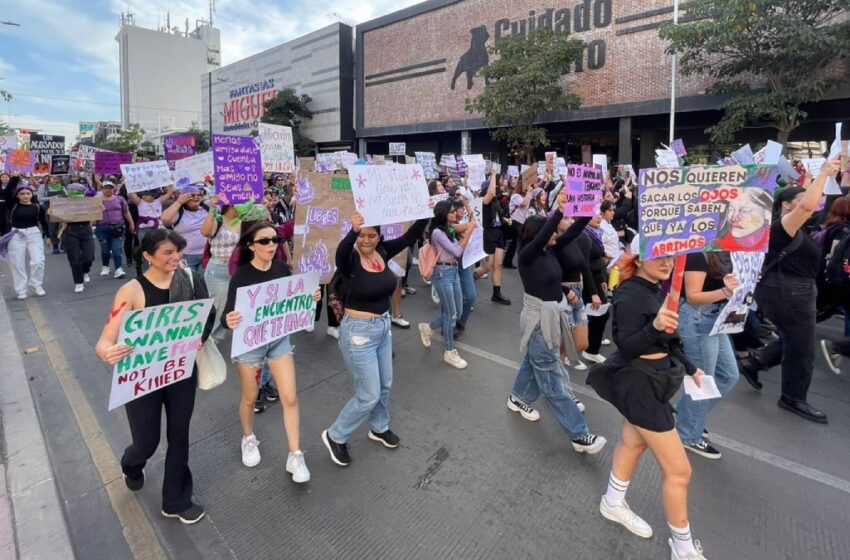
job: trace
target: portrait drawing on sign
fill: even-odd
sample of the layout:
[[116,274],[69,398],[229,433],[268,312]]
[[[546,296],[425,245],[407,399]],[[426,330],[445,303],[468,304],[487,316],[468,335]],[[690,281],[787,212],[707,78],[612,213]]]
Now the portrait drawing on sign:
[[722,251],[766,251],[769,235],[773,198],[768,191],[758,188],[739,189],[739,195],[728,203],[727,210],[722,220],[718,233],[716,244]]
[[[456,83],[461,74],[466,73],[467,85],[468,90],[472,88],[474,75],[489,64],[489,55],[487,51],[486,41],[490,38],[486,28],[484,25],[470,29],[471,37],[471,43],[469,48],[461,57],[455,70],[450,89],[455,90]],[[485,79],[485,83],[489,84],[489,80]]]

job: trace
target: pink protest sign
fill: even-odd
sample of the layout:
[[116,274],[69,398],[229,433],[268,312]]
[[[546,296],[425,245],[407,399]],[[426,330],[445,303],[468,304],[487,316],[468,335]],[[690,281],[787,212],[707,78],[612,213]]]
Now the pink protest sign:
[[169,167],[172,171],[175,169],[175,161],[195,155],[195,145],[196,147],[195,137],[191,135],[176,135],[174,136],[167,136],[163,138],[163,152]]
[[567,199],[563,215],[577,217],[597,215],[602,199],[602,181],[603,173],[601,169],[593,166],[571,164],[567,166],[567,173],[565,180]]

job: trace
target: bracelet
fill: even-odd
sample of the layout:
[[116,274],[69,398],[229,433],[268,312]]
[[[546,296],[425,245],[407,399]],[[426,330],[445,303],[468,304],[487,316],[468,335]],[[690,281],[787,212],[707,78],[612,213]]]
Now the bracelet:
[[721,288],[721,293],[727,298],[731,297],[732,293],[729,289],[724,286],[725,287]]

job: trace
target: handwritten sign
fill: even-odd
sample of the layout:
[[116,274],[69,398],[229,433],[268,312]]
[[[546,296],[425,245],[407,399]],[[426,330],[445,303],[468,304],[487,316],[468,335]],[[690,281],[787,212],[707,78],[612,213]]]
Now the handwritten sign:
[[260,147],[263,172],[280,173],[291,173],[295,171],[295,159],[292,129],[290,127],[260,123],[259,130]]
[[242,314],[242,321],[233,332],[231,357],[239,356],[256,348],[313,326],[315,314],[315,304],[313,294],[319,284],[319,273],[314,271],[304,274],[290,276],[237,289],[234,310]]
[[682,139],[674,139],[669,148],[679,157],[683,157],[687,155],[687,152],[684,143]]
[[406,143],[395,143],[391,142],[389,145],[389,155],[394,156],[402,156],[406,154]]
[[768,243],[774,191],[776,184],[776,171],[774,166],[760,165],[734,165],[730,166],[699,166],[676,169],[641,169],[639,181],[639,221],[641,258],[650,259],[664,256],[716,250],[731,251],[766,252]]
[[488,257],[484,250],[483,228],[479,225],[476,226],[472,233],[466,248],[463,254],[462,261],[463,269],[473,265],[480,260],[483,260]]
[[48,215],[51,222],[58,223],[71,223],[78,222],[99,221],[103,219],[103,206],[101,197],[68,198],[64,197],[54,197],[50,199],[50,206],[48,210]]
[[437,166],[435,153],[431,152],[415,152],[416,163],[419,163],[422,167],[426,180],[436,179],[439,176]]
[[6,165],[6,171],[13,172],[19,172],[23,174],[28,174],[32,172],[35,162],[35,154],[29,150],[17,149],[7,150]]
[[655,158],[656,164],[659,168],[668,169],[676,168],[680,167],[678,155],[671,149],[655,149],[656,154]]
[[51,154],[50,173],[52,175],[65,175],[69,174],[70,168],[70,154]]
[[467,166],[463,157],[456,154],[455,159],[455,166],[458,177],[462,178],[466,177]]
[[741,333],[743,331],[748,313],[753,301],[753,295],[760,276],[765,256],[765,253],[739,252],[731,252],[730,256],[733,264],[733,272],[737,277],[740,284],[721,311],[709,335]]
[[120,164],[120,170],[124,177],[128,194],[138,192],[158,189],[170,185],[172,182],[171,172],[166,161],[162,160],[144,162],[132,164]]
[[352,165],[349,169],[353,196],[356,209],[364,216],[365,225],[371,226],[403,222],[432,217],[433,213],[428,207],[428,191],[422,168],[419,164],[407,165],[398,164],[381,166],[369,165]]
[[467,182],[467,186],[474,191],[478,191],[486,180],[486,172],[487,164],[482,154],[463,155],[463,160],[466,166]]
[[518,177],[520,176],[519,167],[514,165],[509,165],[508,164],[506,176],[510,178],[514,177]]
[[537,184],[538,175],[536,166],[529,166],[521,172],[521,181],[524,189],[534,188]]
[[35,156],[33,175],[40,176],[48,175],[50,172],[51,156],[55,154],[63,154],[66,152],[65,147],[65,137],[56,135],[47,135],[36,133],[30,133],[30,150],[34,152]]
[[297,181],[297,191],[296,232],[300,232],[301,238],[297,242],[301,247],[298,251],[297,270],[301,273],[313,271],[318,273],[322,284],[328,283],[335,270],[335,255],[339,241],[351,230],[351,216],[355,211],[350,182],[347,177],[313,172],[300,174]]
[[17,149],[17,136],[13,134],[9,135],[0,135],[0,151],[5,152],[10,149]]
[[95,158],[96,153],[105,150],[82,144],[79,145],[75,160],[75,167],[79,170],[90,172],[92,172],[94,168]]
[[598,212],[602,197],[601,188],[602,190],[603,170],[595,166],[575,165],[567,165],[566,184],[567,200],[564,211],[564,215],[577,217],[588,216],[595,216]]
[[258,201],[262,200],[264,191],[263,185],[261,156],[253,137],[222,135],[214,134],[212,138],[212,147],[216,190],[217,194],[224,194],[231,204],[239,204],[254,200]]
[[297,160],[297,166],[300,171],[311,172],[315,171],[315,158],[311,157],[298,157]]
[[198,184],[213,179],[214,175],[214,170],[213,153],[209,151],[185,158],[176,161],[173,175],[175,187],[182,188],[194,184]]
[[132,153],[126,152],[99,151],[94,153],[94,172],[99,174],[108,175],[116,175],[121,173],[121,164],[130,164],[132,161]]
[[173,135],[163,137],[163,153],[170,169],[174,170],[176,161],[195,155],[196,149],[196,140],[194,136],[190,135]]
[[109,403],[110,410],[192,376],[196,354],[201,345],[201,337],[214,300],[208,299],[172,303],[126,312],[121,318],[121,325],[118,342],[133,347],[132,353],[114,366]]

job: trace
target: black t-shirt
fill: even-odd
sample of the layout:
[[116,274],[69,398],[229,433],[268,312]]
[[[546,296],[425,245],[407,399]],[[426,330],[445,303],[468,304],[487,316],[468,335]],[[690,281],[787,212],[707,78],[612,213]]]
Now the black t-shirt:
[[[801,231],[797,234],[803,236],[803,240],[800,246],[794,251],[787,254],[778,266],[774,267],[770,274],[780,273],[785,276],[809,279],[815,279],[818,275],[821,257],[821,251],[808,235]],[[785,230],[780,220],[776,220],[771,226],[769,249],[765,259],[765,265],[775,262],[781,251],[789,245],[793,239]]]
[[224,310],[221,315],[221,325],[225,328],[229,328],[226,323],[226,318],[227,314],[234,310],[237,289],[242,287],[251,286],[260,283],[278,279],[291,275],[291,271],[288,265],[282,261],[273,260],[269,269],[265,271],[260,270],[256,268],[250,263],[239,267],[231,278],[228,289],[227,299]]
[[715,278],[710,275],[708,269],[708,263],[707,256],[703,253],[693,253],[687,255],[685,272],[704,272],[706,275],[701,292],[706,292],[719,290],[725,287],[723,278]]

